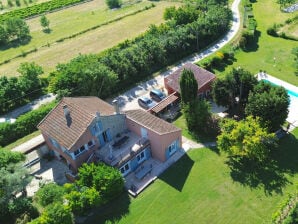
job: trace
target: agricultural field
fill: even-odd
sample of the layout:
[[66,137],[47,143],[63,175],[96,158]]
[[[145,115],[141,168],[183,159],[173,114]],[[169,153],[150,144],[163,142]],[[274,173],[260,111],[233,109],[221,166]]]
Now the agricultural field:
[[[18,46],[14,48],[4,49],[0,52],[1,63],[0,68],[0,75],[13,76],[17,75],[16,71],[20,64],[25,61],[29,62],[34,61],[43,67],[46,73],[52,71],[58,63],[66,62],[80,54],[97,53],[113,46],[126,39],[130,39],[135,37],[146,30],[150,24],[160,24],[163,20],[163,12],[166,7],[181,4],[176,2],[169,2],[163,1],[154,3],[156,7],[152,7],[152,2],[147,1],[135,2],[125,2],[122,8],[115,10],[108,9],[104,0],[98,0],[85,3],[56,12],[47,14],[50,24],[50,33],[43,32],[40,23],[40,17],[28,20],[27,22],[30,28],[32,38],[29,44],[22,46]],[[63,39],[87,30],[97,26],[99,27],[69,39]],[[27,51],[35,51],[27,55]],[[4,60],[8,62],[3,64]]]
[[[0,0],[0,14],[8,11],[12,11],[12,10],[21,8],[44,2],[47,2],[51,0]],[[7,3],[10,2],[9,4]]]

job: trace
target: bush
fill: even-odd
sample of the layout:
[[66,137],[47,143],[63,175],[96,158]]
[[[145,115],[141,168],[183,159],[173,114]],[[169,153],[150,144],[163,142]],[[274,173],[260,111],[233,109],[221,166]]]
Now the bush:
[[84,214],[90,209],[99,205],[103,203],[103,201],[99,193],[94,187],[90,188],[86,187],[82,187],[80,192],[75,190],[65,195],[65,200],[66,198],[68,202],[67,206],[70,210],[76,214]]
[[120,0],[106,0],[106,3],[110,9],[117,8],[119,8],[121,5],[122,4]]
[[62,204],[56,203],[48,206],[47,206],[45,210],[39,218],[32,221],[28,224],[72,224],[74,223],[74,219],[73,215],[69,209],[65,206]]
[[268,33],[266,34],[276,37],[278,36],[277,31],[275,26],[271,27],[269,27],[266,32]]
[[58,202],[62,203],[63,202],[64,188],[54,183],[50,183],[43,186],[37,191],[35,195],[35,199],[39,205],[40,204],[42,206],[46,206],[50,204]]

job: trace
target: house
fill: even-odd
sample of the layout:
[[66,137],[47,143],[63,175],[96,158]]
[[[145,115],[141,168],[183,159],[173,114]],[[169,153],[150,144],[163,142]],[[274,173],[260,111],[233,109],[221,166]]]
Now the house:
[[64,97],[52,111],[42,120],[38,126],[49,148],[57,158],[64,160],[72,171],[77,172],[78,168],[84,163],[93,161],[98,159],[110,165],[118,168],[124,176],[135,170],[145,161],[152,157],[162,162],[166,161],[173,154],[181,147],[181,129],[142,110],[133,110],[120,113],[117,106],[114,107],[102,100],[96,97],[78,97],[74,98],[68,97]]
[[198,83],[198,96],[203,96],[201,97],[207,96],[210,94],[212,81],[213,82],[216,78],[216,76],[212,73],[196,65],[191,63],[187,63],[171,74],[165,77],[164,79],[164,83],[165,87],[167,90],[169,95],[175,92],[180,93],[180,86],[179,82],[180,76],[183,70],[185,69],[190,70],[193,72],[194,76]]

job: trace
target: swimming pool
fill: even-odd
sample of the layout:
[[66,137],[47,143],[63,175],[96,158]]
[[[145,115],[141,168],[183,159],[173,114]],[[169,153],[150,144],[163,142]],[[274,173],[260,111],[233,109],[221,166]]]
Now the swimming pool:
[[261,80],[275,86],[283,86],[286,90],[289,96],[290,100],[290,104],[288,109],[289,111],[287,119],[287,121],[296,126],[298,126],[298,87],[292,85],[281,80],[274,78],[276,77],[266,76],[271,80],[265,79],[259,79]]

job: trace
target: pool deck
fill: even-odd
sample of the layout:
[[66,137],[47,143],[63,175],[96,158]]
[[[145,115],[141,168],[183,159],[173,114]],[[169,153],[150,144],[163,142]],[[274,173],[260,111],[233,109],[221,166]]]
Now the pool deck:
[[[286,120],[291,124],[290,129],[291,130],[292,130],[297,127],[298,127],[298,97],[290,96],[290,100],[289,112],[288,116]],[[289,90],[298,94],[298,87],[293,85],[274,77],[267,74],[268,73],[261,72],[257,74],[257,79],[260,80],[267,80],[277,85],[282,86],[288,90]]]

